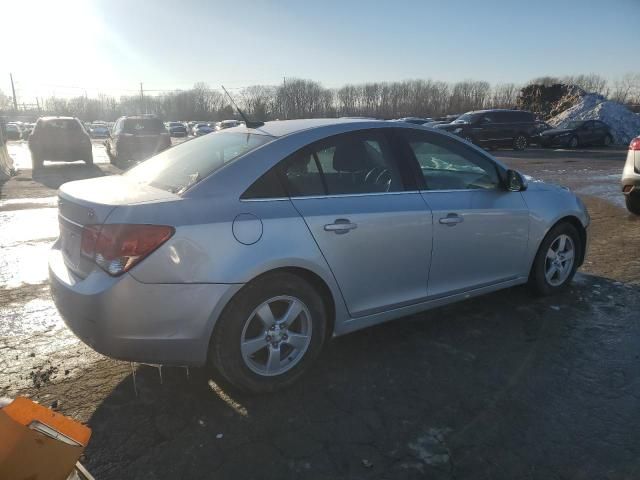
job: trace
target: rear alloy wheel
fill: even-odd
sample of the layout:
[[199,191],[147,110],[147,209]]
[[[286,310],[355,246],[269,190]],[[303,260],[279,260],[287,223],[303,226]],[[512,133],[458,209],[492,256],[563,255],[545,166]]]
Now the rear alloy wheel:
[[568,144],[569,148],[577,148],[579,145],[579,141],[577,137],[576,136],[572,136]]
[[577,262],[582,254],[582,246],[579,235],[575,227],[568,223],[560,223],[551,229],[542,242],[536,255],[530,277],[530,284],[536,292],[542,295],[549,295],[564,289],[571,281],[577,268]]
[[625,200],[626,206],[629,212],[636,215],[640,215],[640,195],[636,193],[630,193],[625,196]]
[[522,150],[526,149],[528,145],[528,141],[527,137],[521,134],[520,134],[515,137],[515,138],[513,142],[513,146],[514,150]]
[[326,310],[323,300],[311,285],[299,276],[284,271],[265,275],[244,287],[231,301],[219,319],[212,337],[209,356],[212,364],[230,383],[243,390],[254,393],[269,392],[283,388],[293,383],[308,369],[320,352],[326,335]]

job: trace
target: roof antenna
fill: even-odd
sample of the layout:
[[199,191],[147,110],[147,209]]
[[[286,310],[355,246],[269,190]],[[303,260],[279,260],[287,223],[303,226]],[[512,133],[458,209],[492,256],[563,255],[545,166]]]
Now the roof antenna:
[[264,125],[264,122],[260,121],[250,121],[242,111],[237,105],[234,100],[226,89],[222,84],[221,87],[239,114],[243,119],[247,128],[258,128]]

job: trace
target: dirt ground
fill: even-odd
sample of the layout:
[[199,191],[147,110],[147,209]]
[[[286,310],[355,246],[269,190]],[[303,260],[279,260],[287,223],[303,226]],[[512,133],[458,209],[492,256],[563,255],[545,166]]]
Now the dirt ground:
[[[287,391],[265,396],[241,395],[207,370],[170,368],[137,367],[135,392],[131,365],[102,357],[79,342],[65,327],[49,297],[46,276],[46,253],[57,232],[55,190],[63,181],[118,172],[105,162],[90,168],[80,164],[50,165],[43,174],[33,178],[21,144],[9,149],[23,170],[0,189],[0,396],[26,395],[90,425],[94,432],[83,462],[97,479],[253,478],[258,479],[416,478],[545,479],[585,478],[630,479],[640,477],[640,370],[638,366],[640,355],[640,220],[623,210],[617,181],[626,155],[623,150],[494,152],[502,161],[530,176],[567,185],[583,197],[592,217],[588,258],[570,289],[558,297],[539,299],[522,286],[424,313],[332,340],[311,373]],[[95,144],[96,158],[100,158],[101,145]]]

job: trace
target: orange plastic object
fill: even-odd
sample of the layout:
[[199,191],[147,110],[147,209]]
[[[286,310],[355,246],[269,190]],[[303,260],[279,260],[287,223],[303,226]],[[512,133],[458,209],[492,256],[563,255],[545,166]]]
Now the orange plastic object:
[[[0,411],[0,480],[24,480],[64,480],[69,476],[88,442],[92,431],[87,427],[75,421],[27,399],[19,397]],[[36,424],[41,431],[34,429]]]

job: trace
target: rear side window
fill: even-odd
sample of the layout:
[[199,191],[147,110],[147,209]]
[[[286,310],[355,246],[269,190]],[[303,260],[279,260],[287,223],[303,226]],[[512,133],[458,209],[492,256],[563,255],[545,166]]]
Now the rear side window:
[[128,118],[123,120],[121,128],[124,133],[137,134],[154,134],[163,133],[165,130],[164,124],[157,118]]
[[53,132],[61,132],[65,133],[72,132],[78,132],[84,130],[80,123],[78,121],[71,119],[57,119],[53,120],[48,120],[41,123],[41,127],[44,131]]
[[253,183],[244,193],[241,197],[241,199],[257,199],[282,198],[287,196],[286,192],[283,187],[276,169],[274,167]]
[[371,131],[338,135],[309,146],[283,162],[281,166],[282,176],[285,181],[290,196],[339,195],[380,193],[402,191],[404,188],[398,164],[382,132]]
[[521,122],[534,122],[535,120],[533,114],[530,112],[524,111],[520,111],[522,112],[515,112],[515,115],[516,121]]
[[271,141],[273,137],[263,135],[232,133],[215,133],[177,145],[145,161],[128,171],[123,175],[136,182],[149,185],[179,194],[231,161]]

